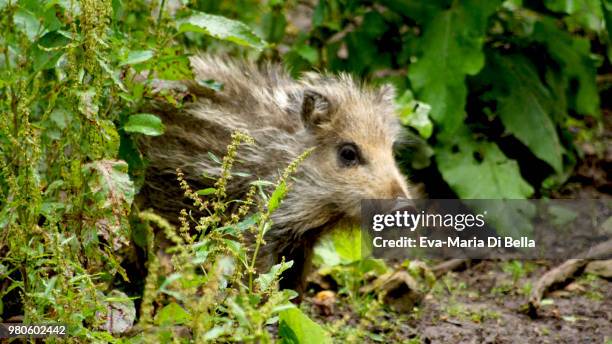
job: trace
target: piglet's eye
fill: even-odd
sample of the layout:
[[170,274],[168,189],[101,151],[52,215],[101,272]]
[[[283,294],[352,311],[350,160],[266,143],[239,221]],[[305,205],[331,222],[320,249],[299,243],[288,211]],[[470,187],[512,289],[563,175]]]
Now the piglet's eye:
[[344,167],[348,167],[357,165],[361,163],[361,159],[358,147],[352,143],[343,143],[338,149],[338,159],[340,164]]

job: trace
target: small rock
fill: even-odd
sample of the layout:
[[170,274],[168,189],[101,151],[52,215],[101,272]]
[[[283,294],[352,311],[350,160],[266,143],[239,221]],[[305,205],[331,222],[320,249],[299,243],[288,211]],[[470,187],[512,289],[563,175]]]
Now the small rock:
[[363,287],[362,291],[366,293],[371,292],[375,292],[383,296],[383,301],[398,312],[409,312],[424,298],[424,293],[420,290],[419,285],[411,275],[405,271],[398,271],[385,274],[378,278],[369,285]]

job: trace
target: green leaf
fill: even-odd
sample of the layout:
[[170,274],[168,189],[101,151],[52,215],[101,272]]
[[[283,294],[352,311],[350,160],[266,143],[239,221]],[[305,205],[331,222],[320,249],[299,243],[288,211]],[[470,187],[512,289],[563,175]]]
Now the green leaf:
[[245,172],[232,172],[232,175],[235,176],[244,178],[251,177],[252,175],[252,174]]
[[158,136],[163,134],[165,129],[163,124],[160,118],[152,114],[143,113],[141,114],[136,114],[129,117],[127,122],[124,126],[124,130],[127,132],[139,133],[151,136]]
[[76,91],[76,95],[78,98],[78,110],[89,119],[92,120],[96,117],[99,110],[99,104],[95,101],[96,95],[96,90],[92,87],[90,87],[86,90],[80,91]]
[[317,266],[323,266],[330,267],[342,264],[341,263],[341,259],[339,255],[335,249],[333,239],[330,234],[328,234],[321,238],[317,244],[314,249],[313,263]]
[[130,51],[126,59],[121,62],[119,66],[129,65],[133,65],[145,62],[149,60],[154,56],[154,52],[150,50],[139,50],[135,51]]
[[[611,50],[610,49],[612,45],[612,0],[602,0],[601,3],[603,13],[608,36],[607,35],[608,50],[608,54]],[[612,56],[609,53],[608,57],[609,60],[612,60]]]
[[494,0],[490,1],[467,0],[465,1],[454,1],[451,7],[435,16],[425,26],[421,49],[424,54],[410,67],[409,78],[419,100],[431,105],[431,116],[441,129],[449,135],[463,125],[467,92],[465,81],[466,75],[476,75],[484,65],[484,56],[482,49],[488,18],[494,12],[501,1]]
[[360,260],[363,258],[362,251],[361,230],[359,226],[348,228],[338,228],[338,230],[333,231],[331,235],[335,249],[339,256],[342,263],[348,263]]
[[261,50],[266,46],[266,42],[255,34],[246,24],[220,16],[208,14],[201,12],[194,11],[194,14],[184,19],[177,21],[178,32],[197,32],[205,34],[215,38],[232,42],[240,45],[253,47]]
[[160,326],[171,325],[180,325],[185,323],[191,320],[191,315],[175,302],[171,302],[160,310],[156,315],[154,320],[156,325],[162,325]]
[[274,10],[263,15],[262,21],[262,30],[265,34],[265,38],[270,42],[277,43],[281,41],[285,34],[285,29],[287,25],[287,21],[283,12]]
[[83,168],[86,175],[95,176],[95,178],[89,178],[88,185],[92,193],[101,193],[96,197],[105,205],[114,207],[122,205],[123,201],[128,207],[132,202],[135,194],[133,186],[128,174],[128,166],[124,161],[114,160],[101,160],[86,164]]
[[415,128],[418,132],[420,136],[426,139],[430,137],[433,131],[433,124],[429,117],[429,113],[432,107],[427,104],[415,100],[410,90],[407,90],[397,101],[399,116],[402,124]]
[[170,47],[163,50],[162,55],[157,59],[155,68],[158,78],[166,80],[193,80],[193,73],[190,66],[189,58],[183,54],[181,49],[176,47]]
[[221,164],[222,164],[221,160],[213,153],[212,152],[208,152],[208,155],[211,160],[220,165]]
[[216,188],[205,188],[207,189],[202,189],[195,192],[198,194],[198,195],[203,196],[214,194],[216,192]]
[[604,30],[604,22],[601,4],[601,0],[545,0],[544,2],[546,7],[552,11],[565,13],[570,16],[563,18],[565,22],[572,31],[576,29],[586,29],[598,33]]
[[555,102],[550,92],[542,83],[535,68],[528,59],[521,55],[515,55],[503,56],[499,54],[490,54],[490,64],[487,68],[488,77],[492,81],[493,89],[484,96],[497,100],[497,112],[506,129],[515,136],[524,144],[540,159],[546,162],[558,172],[562,172],[562,159],[564,150],[560,143],[556,128],[549,114],[553,112]]
[[214,80],[211,79],[207,80],[201,80],[199,79],[195,81],[199,84],[199,85],[207,88],[217,92],[222,91],[223,87],[223,84]]
[[412,19],[417,23],[422,25],[441,12],[444,8],[448,8],[451,1],[447,0],[409,1],[411,0],[378,0],[377,2],[390,9],[392,12],[406,16]]
[[534,233],[532,222],[537,210],[534,204],[527,201],[509,199],[492,202],[485,202],[475,199],[473,200],[468,200],[464,203],[474,211],[482,213],[486,211],[487,224],[494,228],[497,233],[502,236],[512,237],[518,239],[523,236],[531,238]]
[[279,327],[279,335],[282,344],[321,344],[332,343],[331,338],[327,332],[318,324],[316,323],[307,316],[298,308],[291,308],[280,312],[279,316],[280,320]]
[[116,86],[118,86],[121,91],[127,92],[127,90],[121,79],[120,72],[119,70],[115,70],[110,67],[103,59],[99,58],[97,58],[97,60],[99,64],[102,69],[111,79]]
[[[552,19],[544,18],[535,24],[533,34],[533,39],[538,42],[546,46],[551,57],[560,64],[560,70],[567,80],[566,88],[568,93],[575,103],[572,107],[578,112],[585,115],[589,115],[597,117],[601,116],[599,95],[596,82],[597,68],[596,62],[591,56],[590,40],[574,36],[565,31],[560,29]],[[576,81],[578,86],[576,90],[570,89],[570,81]]]
[[506,157],[495,143],[484,141],[475,141],[466,128],[453,137],[449,144],[437,147],[436,161],[444,179],[460,198],[467,199],[523,199],[533,195],[533,188],[522,178],[517,162]]
[[63,48],[67,47],[71,40],[69,33],[62,31],[53,31],[42,36],[32,48],[32,53],[34,70],[37,71],[53,68],[58,60],[64,52]]
[[100,327],[101,329],[115,333],[123,333],[132,328],[136,315],[136,309],[133,301],[123,292],[116,290],[112,290],[101,302],[103,311],[97,314],[97,320],[103,320],[104,322]]
[[550,205],[547,210],[551,218],[551,223],[559,227],[566,226],[566,227],[578,217],[578,213],[570,208],[559,205]]
[[316,265],[324,267],[331,267],[339,265],[354,264],[364,264],[370,266],[367,258],[371,252],[371,248],[365,246],[369,242],[366,240],[362,240],[362,232],[359,226],[345,228],[337,228],[323,237],[315,247],[314,252],[314,261]]
[[253,181],[249,184],[251,185],[265,187],[269,186],[273,186],[276,185],[272,182],[265,180],[255,180],[257,181]]
[[268,208],[270,212],[272,212],[276,210],[280,205],[287,192],[287,186],[285,181],[282,181],[275,189],[270,197],[269,201],[268,202]]
[[264,274],[259,274],[256,280],[255,280],[259,288],[260,292],[267,292],[272,285],[275,280],[277,280],[284,271],[292,267],[294,261],[288,261],[290,262],[285,262],[274,265],[270,270],[270,271]]
[[304,44],[300,44],[294,45],[292,49],[301,57],[305,59],[307,61],[312,64],[316,63],[318,59],[318,51],[316,48],[309,45],[302,43]]
[[43,25],[33,13],[27,10],[23,9],[18,9],[14,15],[13,19],[16,27],[25,33],[30,40],[30,41],[34,41],[38,35],[38,34],[42,33]]

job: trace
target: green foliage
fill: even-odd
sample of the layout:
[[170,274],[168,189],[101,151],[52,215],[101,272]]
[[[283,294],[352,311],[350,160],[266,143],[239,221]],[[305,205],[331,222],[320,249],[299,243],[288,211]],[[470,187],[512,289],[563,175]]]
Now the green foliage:
[[482,49],[488,18],[495,10],[500,1],[464,1],[455,3],[447,10],[440,9],[439,13],[429,22],[424,25],[424,31],[420,47],[421,55],[411,67],[409,77],[416,94],[425,102],[432,105],[432,117],[439,125],[443,134],[454,134],[465,118],[465,107],[468,90],[464,80],[467,75],[476,75],[484,65],[484,55]]
[[282,343],[291,344],[328,343],[332,343],[331,339],[321,327],[321,326],[314,322],[298,309],[296,308],[291,308],[280,313],[279,335],[283,338]]
[[443,177],[461,198],[469,199],[524,198],[531,196],[534,189],[522,179],[517,162],[506,157],[496,144],[489,142],[484,142],[476,140],[471,133],[464,129],[453,137],[449,146],[442,147],[437,151],[436,160]]
[[[236,132],[226,154],[221,162],[222,172],[208,198],[202,198],[190,188],[179,171],[179,180],[186,197],[191,199],[195,207],[205,214],[195,221],[183,210],[179,216],[180,228],[176,228],[157,215],[149,212],[140,212],[139,217],[147,229],[148,236],[149,270],[142,302],[139,324],[144,330],[143,337],[147,342],[170,343],[178,325],[188,328],[194,343],[213,340],[217,342],[242,341],[269,342],[273,339],[265,326],[277,323],[282,314],[295,306],[289,302],[297,294],[290,290],[278,290],[278,283],[282,272],[292,267],[292,262],[282,262],[271,267],[268,272],[256,271],[255,265],[265,232],[270,226],[270,214],[290,187],[288,179],[309,152],[305,153],[288,166],[277,182],[271,196],[258,205],[258,209],[265,209],[252,216],[246,216],[257,201],[253,198],[257,187],[253,186],[244,200],[231,200],[226,198],[226,189],[239,144],[253,144],[252,138]],[[166,251],[174,255],[170,259],[173,273],[166,277],[158,271],[162,257],[154,251],[151,225],[157,226],[174,245]],[[316,324],[312,323],[310,327],[305,327],[301,335],[318,336]],[[241,205],[231,213],[227,211],[232,203],[239,201]],[[254,248],[244,241],[245,237],[256,238]],[[290,334],[280,331],[279,335],[282,340]],[[153,304],[164,304],[155,311]],[[293,322],[288,328],[294,328]]]
[[[541,6],[531,2],[511,1],[401,1],[385,0],[371,6],[354,2],[335,1],[321,2],[316,6],[310,32],[296,36],[285,60],[296,68],[326,67],[372,77],[375,82],[393,82],[399,90],[398,107],[401,121],[428,141],[434,153],[406,153],[408,169],[428,168],[431,164],[420,161],[431,156],[444,180],[459,197],[523,198],[542,193],[564,182],[570,174],[580,153],[572,142],[580,138],[568,133],[569,122],[587,117],[600,122],[600,101],[595,76],[606,51],[595,47],[609,44],[610,38],[604,20],[610,13],[607,1],[547,1]],[[534,176],[530,165],[537,158],[551,167]],[[430,111],[418,111],[417,102],[425,105]],[[313,48],[318,50],[307,55],[297,53]]]
[[562,169],[562,159],[563,149],[560,143],[553,120],[550,115],[554,113],[555,104],[551,93],[540,81],[537,71],[533,65],[521,55],[511,56],[490,55],[490,68],[491,78],[500,78],[502,82],[494,84],[492,91],[485,95],[496,100],[499,116],[507,131],[513,134],[539,158],[545,161],[559,173]]
[[198,32],[206,34],[216,38],[236,43],[242,45],[249,46],[260,49],[265,48],[266,42],[253,33],[251,29],[246,25],[240,22],[228,19],[224,17],[202,13],[195,13],[188,17],[177,21],[178,32]]
[[315,249],[314,263],[319,267],[319,274],[325,276],[329,276],[339,284],[339,293],[347,296],[353,304],[359,304],[363,302],[363,296],[360,290],[366,283],[365,276],[376,276],[381,275],[389,270],[384,261],[370,257],[370,248],[364,246],[366,241],[362,239],[362,230],[358,227],[351,227],[345,228],[341,226],[322,239],[320,244]]
[[[290,291],[277,291],[280,274],[291,266],[291,262],[282,262],[267,273],[256,271],[254,263],[265,232],[270,226],[269,217],[290,188],[289,178],[305,155],[289,167],[260,213],[247,218],[256,188],[243,200],[226,200],[225,191],[238,144],[252,139],[236,133],[234,144],[220,163],[224,171],[214,187],[195,194],[185,183],[180,184],[201,210],[209,206],[215,211],[193,224],[186,213],[180,215],[183,226],[178,230],[154,214],[131,210],[145,164],[134,143],[132,135],[162,135],[165,127],[159,118],[151,114],[133,112],[153,97],[152,82],[154,77],[159,80],[181,80],[192,77],[187,58],[187,48],[192,40],[212,37],[260,49],[266,44],[243,23],[218,16],[206,14],[181,6],[176,21],[146,2],[98,1],[45,2],[44,6],[32,1],[2,2],[1,74],[0,177],[0,272],[2,280],[11,281],[0,286],[0,317],[23,316],[25,322],[60,322],[68,325],[69,341],[124,342],[110,334],[130,330],[136,318],[136,305],[140,304],[137,321],[145,331],[127,341],[170,342],[176,325],[187,326],[196,340],[238,340],[268,342],[272,339],[265,326],[275,322],[280,311],[294,306],[288,301],[296,295]],[[140,245],[148,254],[148,272],[143,295],[135,294],[138,303],[117,288],[129,288],[132,278],[124,269],[126,253],[134,249],[133,244]],[[175,246],[171,248],[173,273],[166,276],[159,258],[154,250],[152,224],[163,232]],[[242,235],[251,231],[258,239],[254,252],[242,243]],[[241,202],[236,214],[225,214],[231,202]],[[182,106],[171,94],[162,94],[172,105]],[[198,236],[190,236],[189,228],[194,226]],[[243,276],[248,276],[251,283],[243,284]],[[200,199],[200,194],[209,197],[211,202]],[[212,80],[211,88],[220,89]]]
[[150,114],[135,114],[130,116],[129,116],[128,120],[123,127],[124,131],[132,133],[139,133],[151,136],[158,136],[164,133],[164,127],[162,122],[157,116]]

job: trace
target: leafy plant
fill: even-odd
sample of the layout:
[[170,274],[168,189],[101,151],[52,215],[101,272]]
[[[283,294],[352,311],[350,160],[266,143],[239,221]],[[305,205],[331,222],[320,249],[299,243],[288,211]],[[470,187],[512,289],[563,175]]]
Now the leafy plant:
[[[289,187],[288,179],[309,151],[296,159],[285,171],[277,182],[274,190],[265,203],[259,205],[260,211],[249,216],[250,208],[256,205],[255,197],[257,186],[253,185],[244,200],[239,200],[240,206],[232,213],[227,212],[229,205],[238,201],[226,199],[226,186],[232,175],[232,168],[239,144],[253,144],[252,138],[242,133],[235,133],[226,155],[221,162],[222,169],[213,191],[208,198],[201,198],[183,179],[182,172],[178,172],[179,180],[186,197],[192,199],[194,206],[206,215],[192,221],[184,209],[179,216],[181,228],[175,228],[162,218],[149,211],[138,214],[147,227],[148,239],[148,274],[142,303],[139,324],[144,332],[142,336],[145,340],[164,343],[179,335],[176,326],[188,327],[193,342],[214,341],[218,342],[239,341],[269,342],[273,339],[266,327],[281,321],[279,336],[287,342],[303,342],[304,338],[317,342],[326,339],[325,331],[302,314],[288,301],[297,295],[292,290],[278,290],[278,282],[283,271],[291,267],[292,262],[281,262],[264,273],[255,270],[255,263],[265,233],[270,227],[270,215],[281,201]],[[160,259],[154,248],[152,224],[156,225],[174,245],[166,251],[171,254],[172,273],[167,277],[162,273]],[[255,238],[254,247],[249,245],[250,238]]]
[[[200,237],[190,237],[187,213],[180,214],[183,225],[177,232],[163,219],[152,213],[131,211],[145,164],[133,141],[132,135],[162,135],[165,127],[159,118],[149,113],[133,113],[144,103],[159,95],[153,91],[153,79],[180,80],[192,78],[188,63],[187,42],[210,37],[261,49],[266,44],[244,24],[233,20],[196,11],[182,5],[171,19],[164,3],[103,1],[0,1],[1,18],[0,99],[0,258],[0,318],[21,317],[25,323],[58,322],[68,325],[69,340],[115,342],[122,341],[110,334],[129,331],[136,316],[135,299],[114,288],[130,289],[132,276],[124,269],[132,263],[126,260],[134,244],[146,247],[148,254],[148,272],[140,305],[139,323],[142,334],[131,339],[152,338],[157,342],[170,340],[175,326],[188,326],[196,339],[240,338],[265,342],[271,339],[267,327],[283,309],[295,307],[288,301],[295,295],[290,290],[278,291],[276,286],[282,272],[292,264],[285,261],[266,274],[254,270],[256,254],[241,244],[242,232],[253,226],[258,230],[256,247],[261,246],[263,234],[269,227],[269,214],[281,201],[290,185],[286,180],[300,161],[290,166],[260,213],[247,217],[256,186],[233,217],[227,219],[224,187],[232,175],[224,172],[210,195],[214,200],[214,215],[202,219],[194,226]],[[162,265],[153,251],[153,234],[149,222],[159,226],[175,244],[172,264],[176,271],[166,278],[161,278]],[[199,206],[205,207],[204,201],[183,182],[183,187]],[[224,171],[230,171],[235,152],[231,150],[223,161]],[[166,100],[180,108],[180,99],[171,94],[161,94]],[[235,144],[249,138],[237,135]]]

